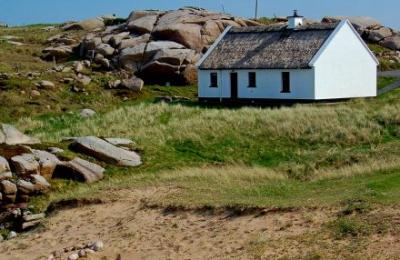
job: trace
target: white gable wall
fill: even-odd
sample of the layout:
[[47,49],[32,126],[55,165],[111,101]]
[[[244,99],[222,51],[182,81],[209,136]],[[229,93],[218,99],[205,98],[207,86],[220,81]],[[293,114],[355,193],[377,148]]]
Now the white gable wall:
[[[221,98],[225,99],[231,97],[230,73],[234,72],[238,73],[238,97],[242,99],[294,99],[311,100],[315,98],[314,87],[314,69],[298,70],[269,70],[263,69],[261,70],[198,70],[199,90],[199,98]],[[282,93],[282,72],[290,72],[291,89],[291,93]],[[218,74],[218,88],[210,88],[210,73],[215,72]],[[256,88],[249,88],[248,73],[251,72],[256,72]]]
[[326,47],[317,58],[314,63],[315,71],[315,94],[316,99],[335,99],[361,97],[371,97],[377,95],[377,63],[355,33],[347,22],[343,22],[337,32],[327,43]]

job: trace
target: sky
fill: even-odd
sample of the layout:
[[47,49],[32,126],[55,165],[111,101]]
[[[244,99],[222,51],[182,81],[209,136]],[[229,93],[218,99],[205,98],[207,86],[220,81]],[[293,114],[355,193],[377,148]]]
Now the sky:
[[[12,25],[23,25],[37,23],[55,23],[88,18],[106,14],[116,14],[121,17],[127,17],[132,10],[154,9],[167,10],[175,9],[185,6],[198,6],[216,11],[224,11],[236,16],[249,17],[254,17],[254,12],[255,0],[0,0],[0,22],[4,22]],[[259,15],[271,17],[274,16],[286,16],[292,13],[292,9],[298,9],[300,13],[308,18],[319,19],[326,15],[333,16],[343,15],[346,16],[372,16],[386,25],[400,30],[400,0],[259,0]]]

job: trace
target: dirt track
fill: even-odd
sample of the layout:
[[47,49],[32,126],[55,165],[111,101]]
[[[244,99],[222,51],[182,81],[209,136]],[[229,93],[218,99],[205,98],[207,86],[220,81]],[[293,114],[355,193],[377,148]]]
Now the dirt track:
[[[93,240],[103,240],[105,247],[104,251],[92,255],[89,259],[238,259],[277,258],[282,256],[297,257],[305,257],[320,249],[321,245],[302,241],[298,238],[306,239],[307,235],[320,230],[321,226],[335,214],[332,210],[304,210],[282,213],[277,212],[259,216],[251,215],[236,217],[231,217],[226,214],[211,215],[206,212],[202,214],[187,212],[166,213],[159,209],[143,209],[140,202],[141,198],[150,196],[157,191],[122,191],[120,200],[103,204],[87,206],[60,211],[48,219],[41,230],[26,234],[14,240],[5,242],[0,245],[0,259],[44,259],[53,251],[83,244]],[[392,243],[392,249],[384,251],[387,258],[400,254],[399,241],[390,236],[374,244],[376,248],[367,254],[375,254]],[[335,247],[328,247],[323,249],[326,256],[336,256]],[[69,253],[64,253],[63,260],[67,257]]]

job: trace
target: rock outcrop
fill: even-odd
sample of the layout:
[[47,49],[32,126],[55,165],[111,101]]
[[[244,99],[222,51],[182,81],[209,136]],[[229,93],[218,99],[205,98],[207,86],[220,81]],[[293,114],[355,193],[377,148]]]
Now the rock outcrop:
[[41,142],[39,140],[28,136],[22,133],[14,127],[10,125],[6,124],[0,124],[0,144],[14,145],[25,144],[36,144]]
[[102,139],[92,136],[84,137],[76,138],[70,146],[72,150],[88,155],[93,157],[104,162],[120,166],[130,166],[132,167],[141,165],[141,159],[139,155],[133,151],[129,151],[119,147],[115,146],[108,142]]
[[178,10],[165,12],[157,11],[136,11],[132,12],[125,23],[115,26],[109,26],[100,32],[87,34],[80,44],[80,53],[83,57],[94,58],[95,63],[106,69],[115,68],[128,70],[148,83],[164,84],[168,82],[172,84],[184,84],[195,83],[197,73],[193,73],[194,65],[225,28],[230,25],[240,27],[244,26],[259,25],[255,21],[232,17],[226,14],[216,13],[202,9],[186,7]]

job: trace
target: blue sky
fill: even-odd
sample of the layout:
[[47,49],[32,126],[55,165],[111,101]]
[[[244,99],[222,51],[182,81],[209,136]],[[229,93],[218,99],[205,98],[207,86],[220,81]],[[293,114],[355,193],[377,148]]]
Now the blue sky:
[[[220,11],[224,8],[226,12],[236,15],[246,17],[250,17],[254,16],[254,4],[255,0],[0,0],[0,21],[15,25],[19,25],[35,23],[40,23],[61,22],[71,20],[78,20],[95,16],[114,13],[120,16],[126,17],[132,10],[139,9],[164,9],[162,10],[175,9],[184,6],[200,6],[209,9]],[[299,9],[302,14],[310,18],[318,19],[326,15],[352,15],[357,16],[362,15],[375,17],[384,24],[395,28],[400,29],[400,20],[399,16],[400,6],[400,0],[260,0],[260,15],[265,16],[285,16],[290,13],[292,9]]]

